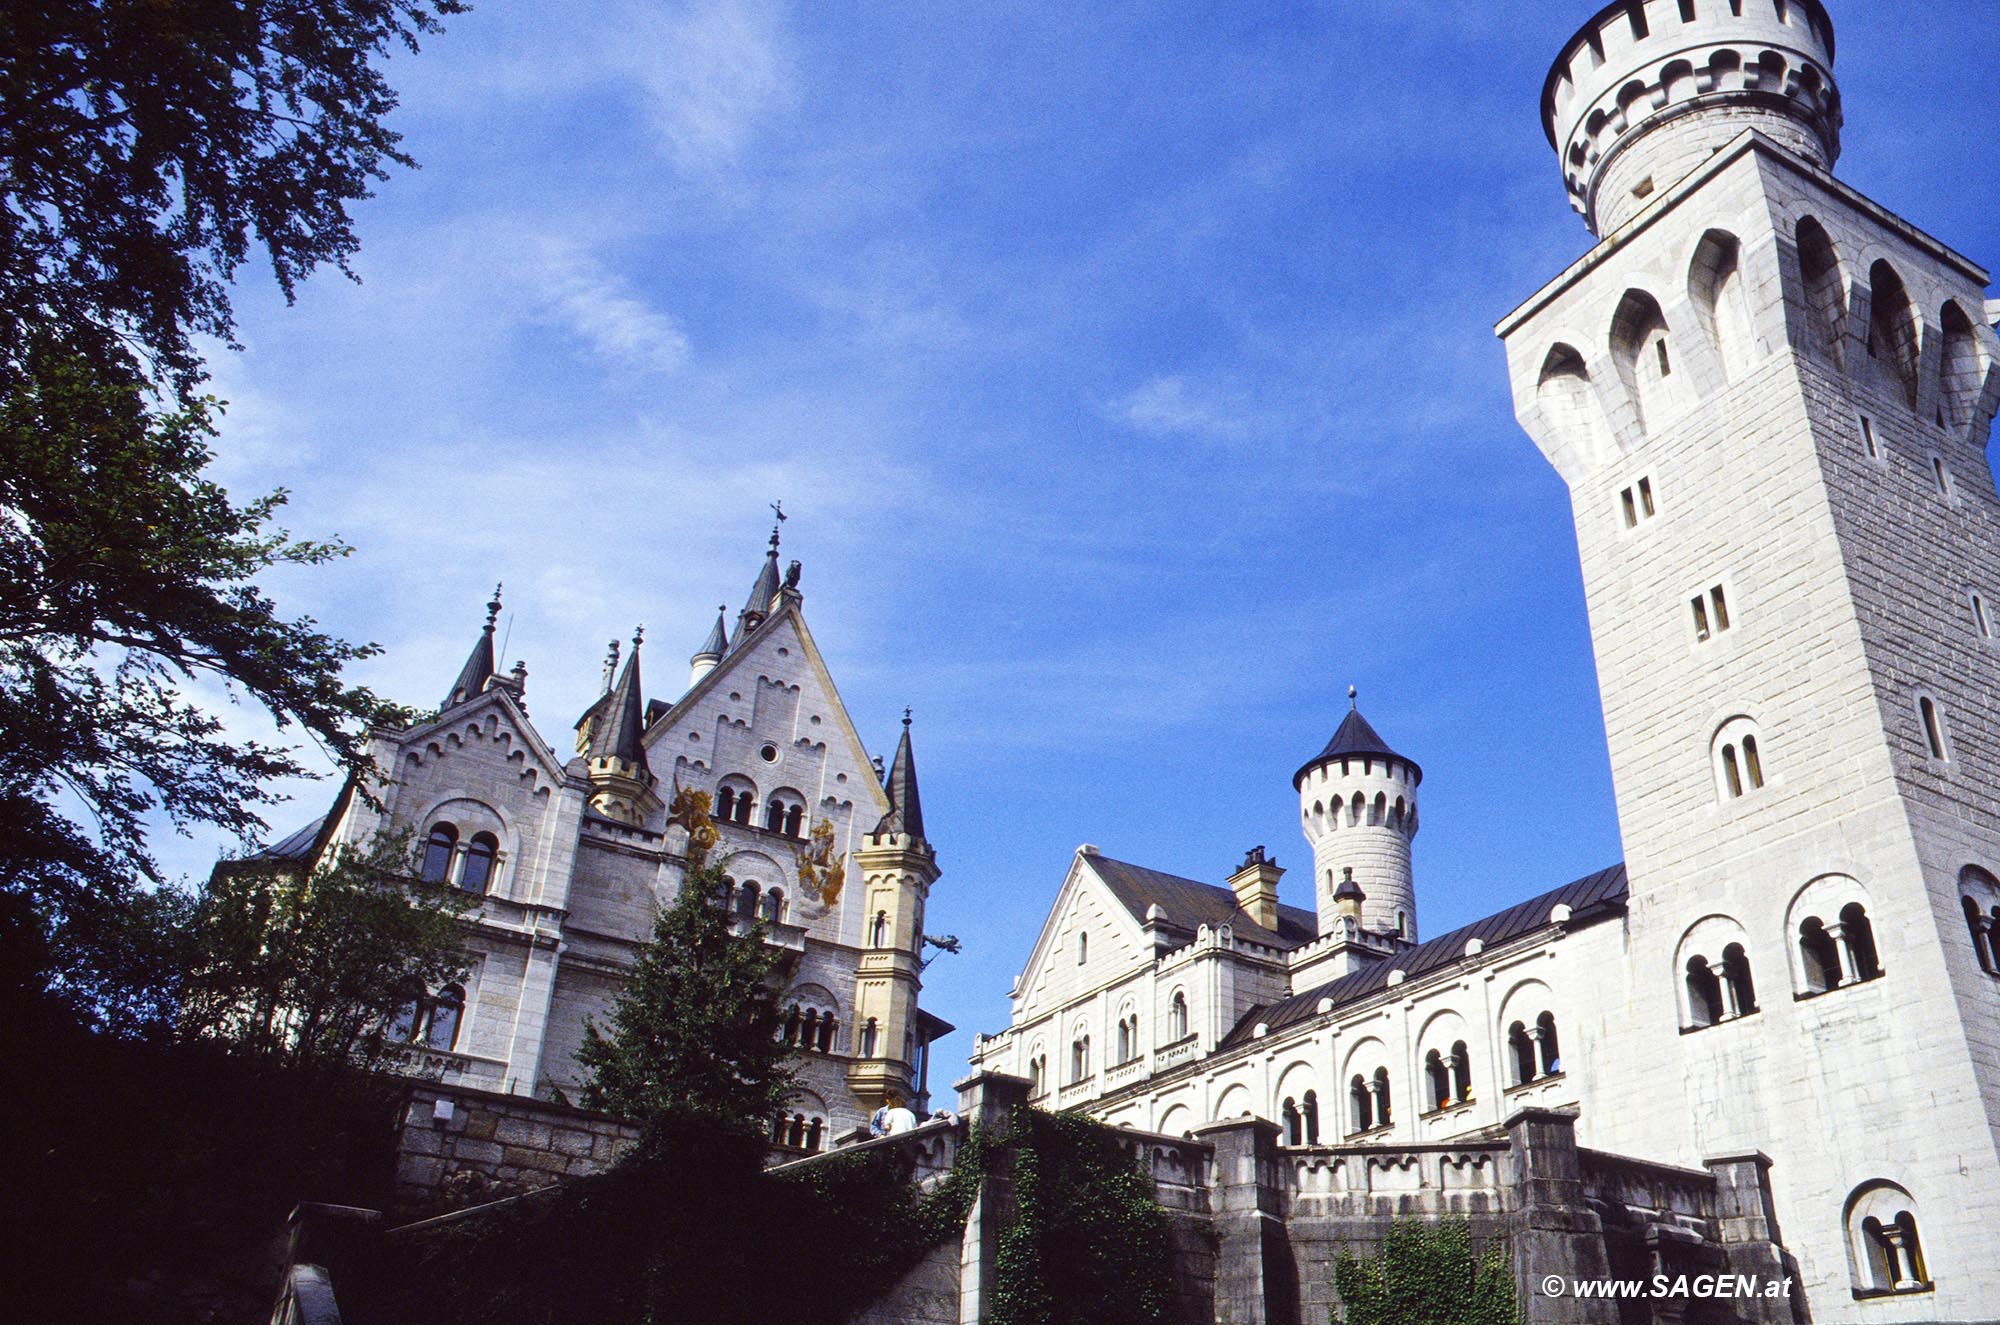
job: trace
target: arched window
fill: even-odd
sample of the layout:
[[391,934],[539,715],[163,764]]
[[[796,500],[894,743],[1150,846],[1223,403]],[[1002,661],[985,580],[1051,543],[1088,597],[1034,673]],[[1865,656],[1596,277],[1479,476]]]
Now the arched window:
[[1880,1181],[1865,1185],[1849,1198],[1846,1222],[1854,1293],[1859,1298],[1929,1292],[1933,1289],[1919,1233],[1916,1204],[1908,1192],[1896,1184]]
[[1129,1061],[1133,1053],[1132,1023],[1122,1017],[1117,1024],[1117,1062],[1121,1064]]
[[1514,1085],[1525,1085],[1535,1080],[1537,1073],[1535,1046],[1523,1022],[1517,1021],[1509,1027],[1508,1040]]
[[1765,771],[1759,731],[1754,720],[1746,716],[1737,716],[1724,723],[1711,740],[1719,798],[1725,802],[1733,801],[1762,789],[1765,784]]
[[1293,1098],[1287,1097],[1283,1102],[1281,1108],[1281,1120],[1283,1143],[1288,1146],[1300,1146],[1303,1142],[1303,1119]]
[[1187,1000],[1183,991],[1177,989],[1171,997],[1169,1012],[1169,1043],[1177,1042],[1189,1035],[1189,1012]]
[[1876,261],[1870,271],[1871,307],[1867,344],[1868,356],[1878,362],[1913,409],[1917,403],[1920,344],[1917,311],[1904,283],[1889,262]]
[[1543,429],[1567,451],[1586,459],[1595,458],[1608,449],[1604,414],[1583,358],[1573,346],[1558,343],[1550,349],[1543,362],[1537,385],[1537,402]]
[[1704,956],[1696,955],[1688,958],[1686,966],[1686,982],[1689,1012],[1691,1024],[1696,1027],[1706,1027],[1725,1020],[1725,1014],[1721,982]]
[[800,838],[804,810],[802,805],[795,804],[786,808],[784,823],[782,830],[787,837]]
[[1037,1097],[1042,1093],[1044,1085],[1043,1076],[1043,1064],[1041,1059],[1031,1056],[1027,1063],[1027,1077],[1029,1084],[1029,1098]]
[[1796,229],[1796,241],[1804,287],[1805,346],[1838,363],[1844,361],[1843,329],[1847,307],[1847,297],[1836,254],[1827,232],[1811,217],[1801,219]]
[[430,883],[444,883],[448,881],[458,837],[457,827],[449,823],[440,823],[433,826],[427,836],[421,869],[421,880]]
[[422,992],[419,988],[409,990],[406,1000],[388,1020],[383,1032],[386,1039],[392,1043],[405,1044],[415,1041],[422,1026],[425,1008]]
[[1450,1058],[1450,1063],[1455,1097],[1460,1104],[1469,1102],[1473,1099],[1469,1049],[1464,1041],[1454,1042]]
[[1079,932],[1077,946],[1077,961],[1079,965],[1086,964],[1088,956],[1088,932]]
[[760,894],[760,885],[754,881],[745,881],[740,885],[736,895],[736,908],[739,915],[752,918],[756,913]]
[[1070,1079],[1071,1083],[1081,1082],[1090,1075],[1090,1044],[1088,1035],[1079,1035],[1073,1040]]
[[765,821],[765,828],[769,831],[776,833],[782,832],[785,815],[785,808],[783,804],[774,799],[767,802]]
[[805,1148],[808,1152],[817,1153],[820,1148],[824,1125],[824,1120],[816,1117],[809,1121],[806,1129]]
[[1390,1078],[1386,1067],[1377,1067],[1371,1082],[1371,1092],[1374,1098],[1376,1125],[1380,1127],[1389,1126],[1392,1122]]
[[1611,355],[1642,428],[1655,428],[1687,400],[1678,383],[1666,320],[1657,300],[1645,291],[1627,290],[1614,316],[1610,337]]
[[1828,933],[1823,921],[1814,915],[1803,920],[1799,926],[1798,943],[1808,992],[1823,992],[1836,988],[1842,981],[1840,954],[1834,938]]
[[430,1013],[425,1034],[425,1042],[430,1049],[449,1052],[455,1048],[465,1004],[465,993],[462,986],[453,984],[444,987],[437,995]]
[[1990,973],[2000,974],[2000,922],[1996,922],[1996,913],[2000,913],[2000,881],[1987,871],[1977,866],[1967,866],[1960,872],[1959,881],[1962,894],[1962,904],[1974,953],[1982,969]]
[[1533,1034],[1539,1053],[1542,1076],[1553,1075],[1563,1072],[1562,1060],[1555,1019],[1552,1013],[1544,1011],[1537,1019]]
[[828,1011],[821,1019],[819,1028],[817,1049],[823,1053],[833,1052],[834,1038],[837,1026],[837,1019],[834,1013]]
[[817,1019],[816,1011],[809,1014],[811,1021],[805,1020],[798,1005],[794,1004],[789,1008],[781,1037],[783,1042],[788,1045],[799,1045],[802,1026],[806,1028],[808,1042],[811,1034],[811,1022]]
[[731,822],[734,818],[735,804],[738,793],[734,787],[724,786],[720,790],[717,800],[715,818],[721,822]]
[[1305,1132],[1305,1140],[1308,1145],[1318,1145],[1320,1137],[1318,1104],[1315,1090],[1307,1090],[1303,1096],[1302,1113]]
[[1452,1103],[1452,1085],[1449,1070],[1440,1051],[1433,1048],[1428,1054],[1425,1063],[1425,1072],[1429,1088],[1432,1108],[1441,1111]]
[[859,1055],[864,1058],[872,1058],[876,1056],[878,1032],[878,1024],[876,1019],[872,1017],[865,1020],[860,1038]]
[[772,923],[780,923],[784,917],[784,897],[782,891],[774,886],[764,894],[761,909],[762,915],[765,920]]
[[1859,982],[1877,978],[1882,974],[1871,924],[1861,903],[1855,901],[1843,907],[1839,914],[1841,939],[1848,951],[1854,975]]
[[1356,1074],[1350,1081],[1350,1134],[1361,1134],[1373,1129],[1373,1097],[1363,1076]]
[[1740,263],[1740,242],[1728,233],[1714,229],[1706,234],[1695,255],[1690,273],[1689,288],[1692,302],[1715,350],[1726,381],[1738,378],[1754,359],[1754,328]]
[[889,946],[889,924],[886,911],[877,911],[871,926],[871,947],[882,948]]
[[1722,982],[1726,1008],[1732,1016],[1750,1015],[1758,1010],[1750,966],[1745,949],[1741,944],[1730,944],[1723,951]]
[[1956,301],[1948,301],[1941,310],[1940,323],[1943,334],[1940,389],[1941,407],[1949,426],[1962,428],[1971,423],[1978,399],[1983,375],[1983,354],[1977,340],[1972,321]]
[[480,832],[472,837],[466,847],[464,861],[461,869],[460,886],[465,892],[475,895],[483,895],[490,884],[498,851],[498,840],[490,833]]

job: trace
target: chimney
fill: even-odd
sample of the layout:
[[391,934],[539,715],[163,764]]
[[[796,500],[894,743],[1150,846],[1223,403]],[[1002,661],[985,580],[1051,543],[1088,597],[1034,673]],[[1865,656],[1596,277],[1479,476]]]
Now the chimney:
[[1239,869],[1228,882],[1237,899],[1239,907],[1251,920],[1267,929],[1276,930],[1278,922],[1278,883],[1284,871],[1266,856],[1266,848],[1260,845],[1250,851]]

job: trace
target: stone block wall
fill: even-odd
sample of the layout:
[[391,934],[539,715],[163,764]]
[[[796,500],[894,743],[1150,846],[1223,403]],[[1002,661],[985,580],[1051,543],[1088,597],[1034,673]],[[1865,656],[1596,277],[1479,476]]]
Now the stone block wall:
[[637,1141],[640,1131],[632,1124],[612,1117],[516,1095],[504,1095],[458,1087],[425,1084],[411,1088],[404,1108],[397,1146],[396,1199],[402,1213],[431,1212],[481,1203],[606,1170]]

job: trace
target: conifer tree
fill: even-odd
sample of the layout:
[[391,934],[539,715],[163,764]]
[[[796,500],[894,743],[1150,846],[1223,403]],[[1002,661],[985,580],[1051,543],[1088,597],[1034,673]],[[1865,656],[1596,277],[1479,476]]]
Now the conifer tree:
[[649,1122],[674,1111],[692,1111],[760,1130],[786,1105],[798,1085],[781,1036],[783,1017],[775,975],[782,953],[765,943],[766,922],[732,914],[725,903],[722,870],[707,861],[705,842],[714,840],[704,793],[682,793],[676,796],[675,819],[692,828],[685,879],[674,902],[658,910],[652,935],[610,1015],[608,1031],[591,1022],[578,1057],[590,1074],[583,1101],[590,1107]]

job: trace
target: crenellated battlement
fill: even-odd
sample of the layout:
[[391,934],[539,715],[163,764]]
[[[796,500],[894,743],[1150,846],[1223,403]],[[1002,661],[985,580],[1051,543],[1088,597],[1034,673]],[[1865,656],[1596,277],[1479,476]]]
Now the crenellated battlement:
[[1620,0],[1602,10],[1569,41],[1551,69],[1542,96],[1543,127],[1560,156],[1570,201],[1596,235],[1616,229],[1744,129],[1756,129],[1829,171],[1838,157],[1843,112],[1832,72],[1835,48],[1833,27],[1819,0]]

